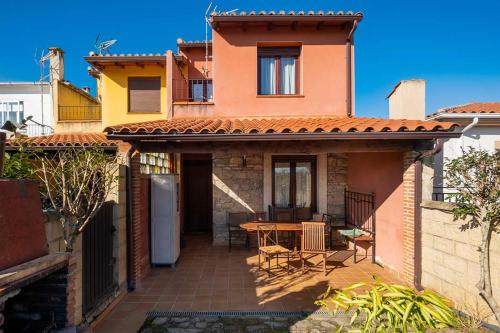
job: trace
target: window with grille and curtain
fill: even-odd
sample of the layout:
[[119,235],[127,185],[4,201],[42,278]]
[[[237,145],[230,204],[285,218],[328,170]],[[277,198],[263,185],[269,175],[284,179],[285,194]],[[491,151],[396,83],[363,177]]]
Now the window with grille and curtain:
[[2,126],[5,122],[9,120],[14,122],[21,123],[24,118],[24,101],[0,101],[0,126]]
[[161,112],[161,77],[129,77],[128,82],[128,112],[141,112],[146,113]]
[[299,65],[300,47],[258,47],[257,51],[258,57],[258,95],[295,95],[299,94],[299,84],[300,80],[299,69]]
[[201,80],[189,80],[189,96],[191,101],[198,102],[209,102],[213,101],[213,97],[212,80],[205,80],[199,79]]
[[273,206],[277,208],[309,208],[313,213],[316,208],[316,156],[274,156],[272,166],[273,181],[272,185],[273,189]]

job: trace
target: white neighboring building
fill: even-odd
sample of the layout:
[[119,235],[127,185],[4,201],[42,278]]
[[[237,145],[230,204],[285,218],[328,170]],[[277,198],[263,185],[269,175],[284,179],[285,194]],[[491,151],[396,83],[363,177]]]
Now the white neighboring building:
[[[49,82],[0,82],[0,128],[8,120],[14,121],[18,123],[30,116],[36,122],[28,121],[26,129],[21,131],[30,136],[35,136],[51,134],[53,125],[53,113],[51,91]],[[39,125],[40,123],[47,126]]]
[[435,113],[427,116],[428,120],[433,120],[454,122],[459,124],[463,134],[460,138],[446,140],[440,153],[435,156],[433,200],[446,201],[450,198],[445,194],[454,191],[446,188],[446,183],[443,183],[443,165],[447,159],[452,159],[462,156],[462,151],[470,147],[478,149],[486,150],[490,152],[500,149],[500,101],[493,103],[473,103],[443,108],[439,110]]

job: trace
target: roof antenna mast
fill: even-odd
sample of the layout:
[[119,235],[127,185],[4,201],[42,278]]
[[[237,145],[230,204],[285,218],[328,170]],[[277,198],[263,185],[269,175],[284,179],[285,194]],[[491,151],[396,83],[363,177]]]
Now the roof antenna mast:
[[[209,58],[208,51],[208,27],[210,22],[208,21],[210,20],[209,13],[212,6],[212,2],[210,2],[205,12],[204,19],[205,17],[205,63],[204,74],[207,79],[208,77],[208,56]],[[215,6],[213,10],[214,12],[217,6]]]

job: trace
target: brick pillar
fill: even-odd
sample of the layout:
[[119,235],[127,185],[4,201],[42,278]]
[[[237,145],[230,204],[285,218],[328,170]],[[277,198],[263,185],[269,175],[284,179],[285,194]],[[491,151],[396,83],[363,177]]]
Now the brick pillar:
[[416,152],[412,151],[404,154],[403,194],[403,271],[401,277],[406,283],[412,286],[414,285],[415,269],[414,261],[415,257],[415,175],[416,168],[415,165]]
[[137,287],[139,286],[142,279],[147,276],[150,270],[149,257],[149,228],[147,218],[143,218],[144,206],[149,204],[148,199],[144,196],[143,189],[141,185],[140,162],[140,153],[136,152],[132,157],[130,162],[131,174],[131,198],[132,210],[131,218],[132,226],[131,245],[132,253],[131,258],[132,282]]

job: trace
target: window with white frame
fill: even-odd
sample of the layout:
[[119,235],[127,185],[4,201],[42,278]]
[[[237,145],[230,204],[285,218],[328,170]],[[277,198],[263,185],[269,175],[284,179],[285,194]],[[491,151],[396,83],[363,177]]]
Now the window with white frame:
[[0,124],[2,125],[8,120],[16,122],[21,123],[24,118],[24,101],[0,101]]

